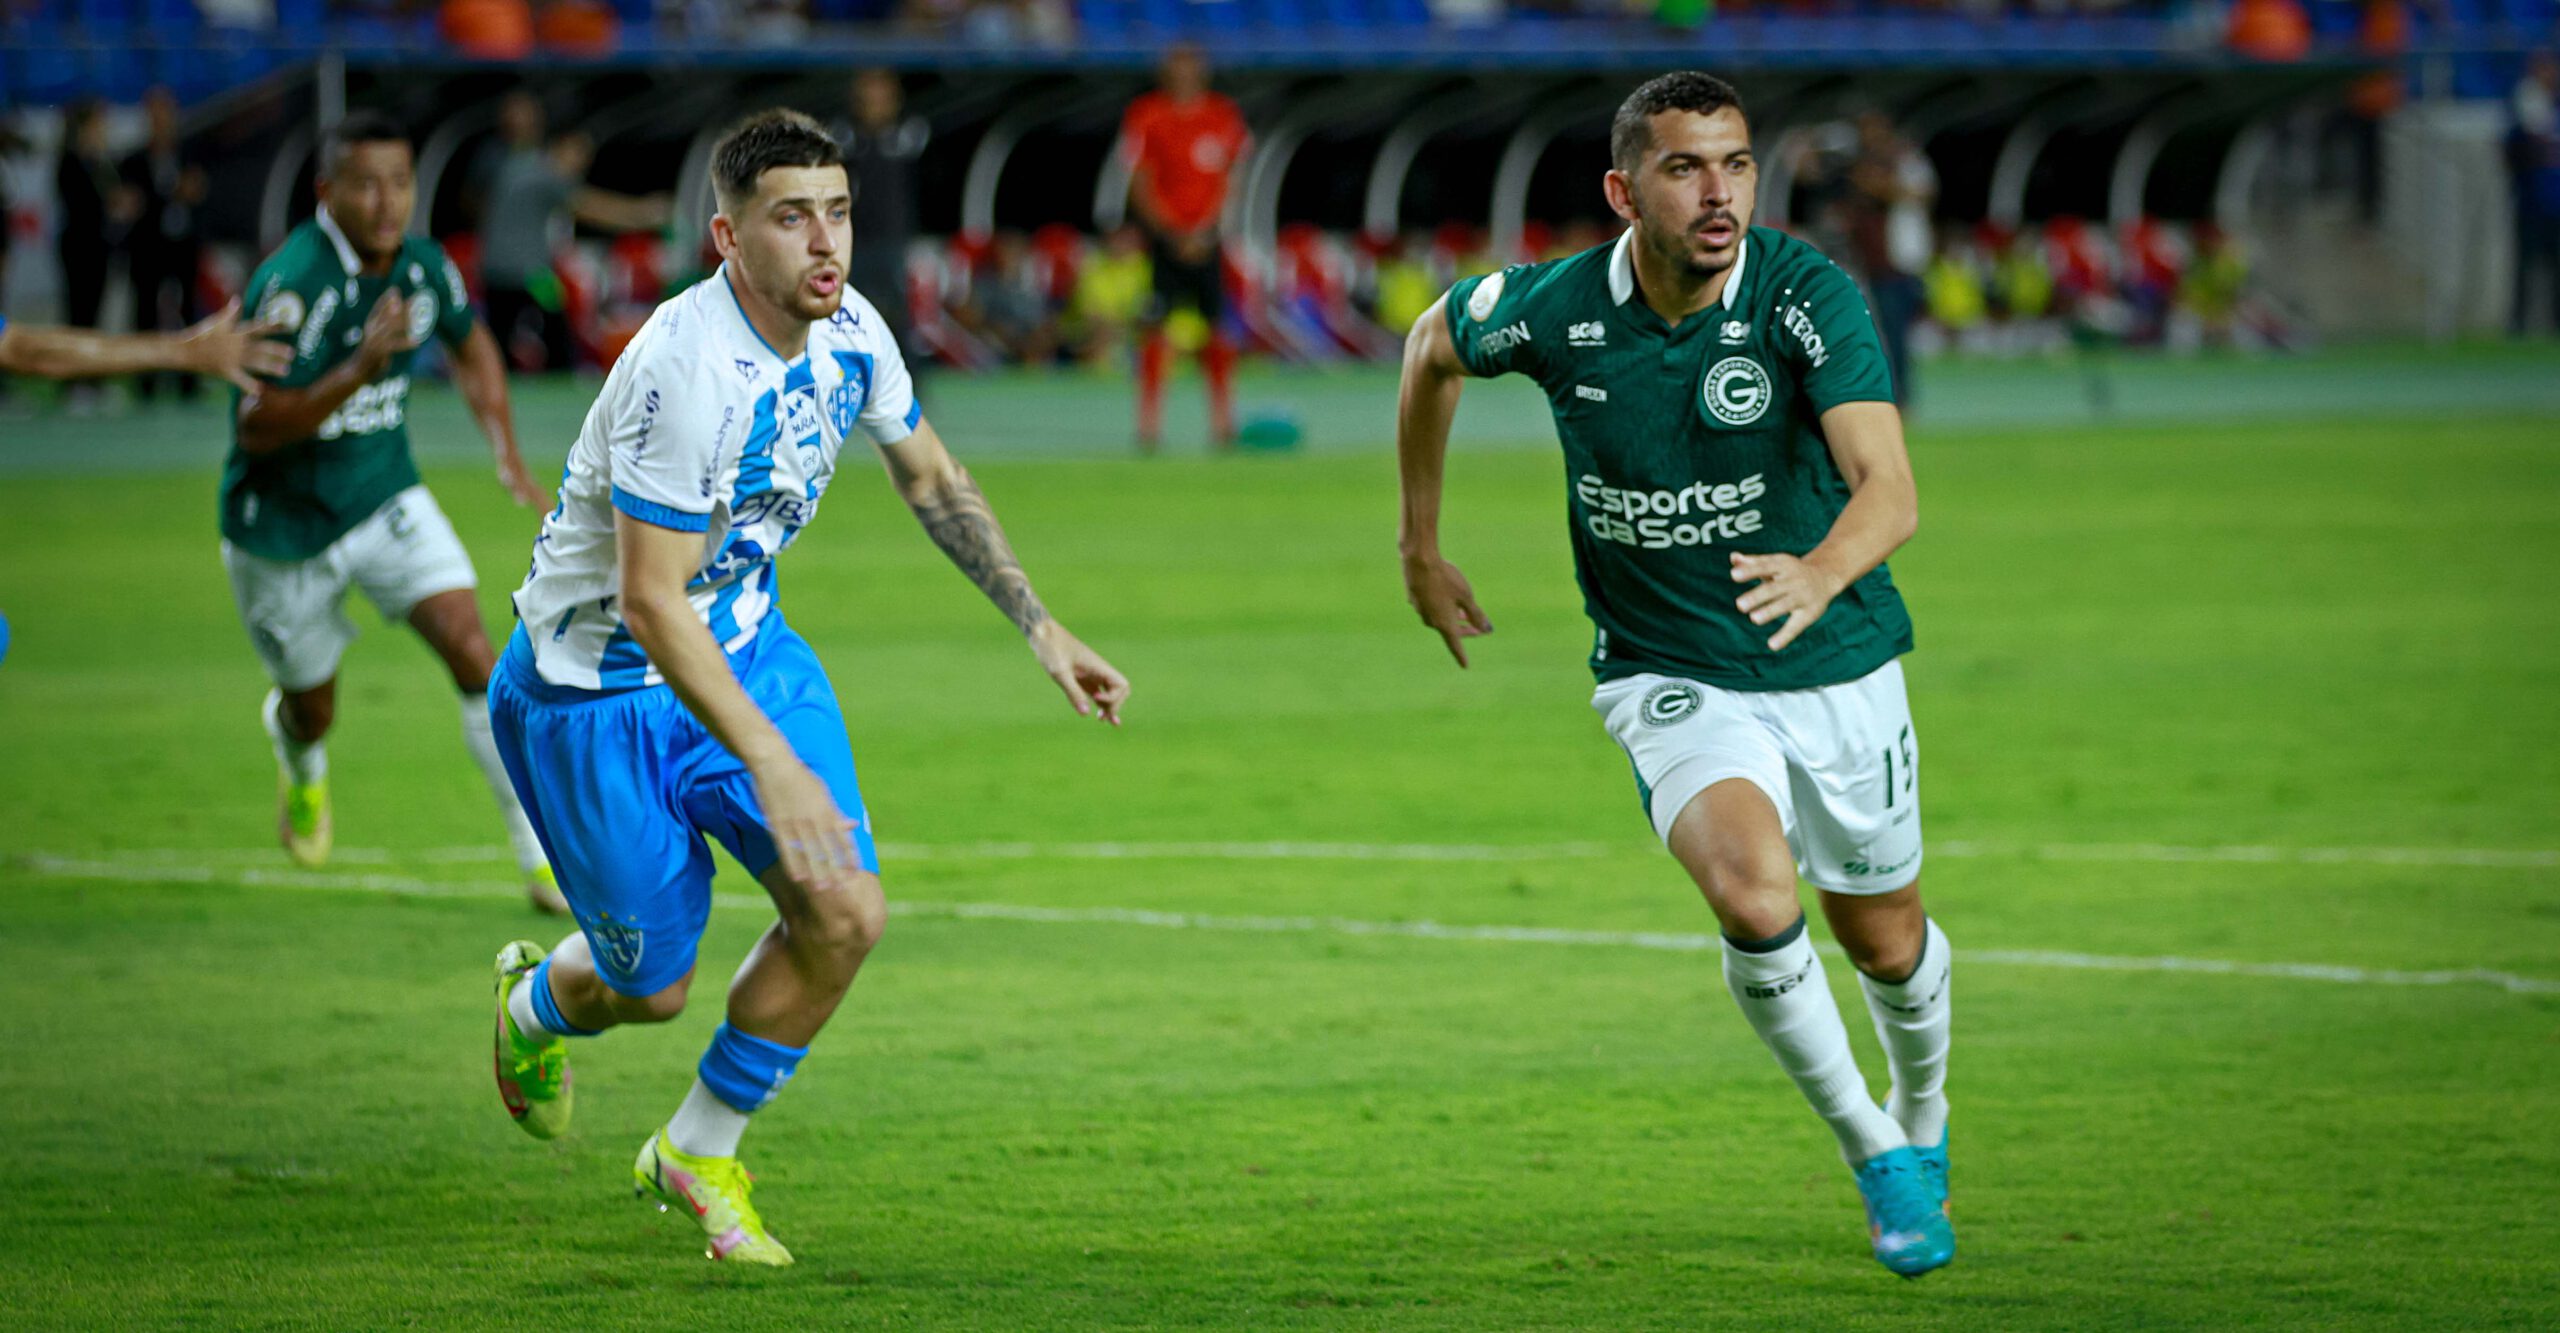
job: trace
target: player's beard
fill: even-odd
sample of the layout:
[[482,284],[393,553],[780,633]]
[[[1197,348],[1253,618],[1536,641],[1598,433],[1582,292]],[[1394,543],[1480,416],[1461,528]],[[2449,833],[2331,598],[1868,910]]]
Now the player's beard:
[[829,318],[841,302],[843,290],[841,272],[838,271],[838,287],[832,295],[813,292],[808,288],[808,280],[818,268],[795,270],[771,287],[758,283],[758,291],[770,305],[797,318],[813,322]]
[[[1696,279],[1709,279],[1729,269],[1739,254],[1739,240],[1745,228],[1743,222],[1729,209],[1711,209],[1692,218],[1680,229],[1666,234],[1647,223],[1641,229],[1645,244],[1663,261],[1677,266]],[[1735,228],[1736,240],[1721,258],[1702,257],[1691,243],[1701,227],[1719,220],[1730,223]]]

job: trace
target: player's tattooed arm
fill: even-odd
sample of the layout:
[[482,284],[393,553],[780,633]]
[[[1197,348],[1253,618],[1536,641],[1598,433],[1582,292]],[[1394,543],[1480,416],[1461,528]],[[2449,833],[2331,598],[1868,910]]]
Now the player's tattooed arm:
[[939,485],[907,495],[908,502],[931,539],[972,582],[1027,636],[1051,620],[974,479],[955,463]]
[[981,490],[944,448],[931,424],[920,421],[908,437],[881,448],[883,461],[901,495],[933,541],[1024,634],[1037,660],[1077,713],[1117,726],[1131,687],[1125,675],[1055,620],[1038,598]]

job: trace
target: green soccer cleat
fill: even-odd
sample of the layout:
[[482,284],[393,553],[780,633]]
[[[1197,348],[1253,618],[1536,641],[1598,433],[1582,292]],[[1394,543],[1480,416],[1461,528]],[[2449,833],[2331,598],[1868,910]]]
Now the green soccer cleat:
[[318,869],[326,864],[332,847],[332,826],[327,779],[308,784],[296,783],[280,769],[278,831],[280,842],[294,863],[306,869]]
[[520,1127],[537,1139],[550,1140],[566,1131],[573,1111],[573,1092],[566,1039],[555,1037],[539,1042],[524,1037],[507,1011],[512,990],[526,981],[545,956],[542,948],[527,940],[505,945],[496,957],[496,1011],[493,1064],[498,1089],[509,1114]]
[[1945,1212],[1933,1197],[1918,1152],[1906,1146],[1883,1153],[1856,1165],[1853,1170],[1869,1221],[1874,1255],[1889,1271],[1913,1279],[1951,1263],[1955,1252],[1955,1236]]
[[645,1144],[633,1165],[638,1197],[658,1199],[661,1211],[680,1208],[696,1221],[710,1241],[706,1256],[714,1260],[782,1267],[795,1262],[787,1249],[767,1231],[750,1200],[752,1177],[734,1158],[693,1157],[677,1150],[662,1129]]

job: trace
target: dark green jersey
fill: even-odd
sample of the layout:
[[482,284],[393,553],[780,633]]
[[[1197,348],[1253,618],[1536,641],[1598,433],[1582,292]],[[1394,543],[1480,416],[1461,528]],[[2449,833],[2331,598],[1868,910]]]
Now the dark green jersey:
[[1457,354],[1471,375],[1527,374],[1547,391],[1566,459],[1573,552],[1586,607],[1596,631],[1591,666],[1602,681],[1653,671],[1746,691],[1808,688],[1859,678],[1911,648],[1911,621],[1883,565],[1850,585],[1806,633],[1776,654],[1766,647],[1774,628],[1755,626],[1734,605],[1745,588],[1731,578],[1730,553],[1808,553],[1823,540],[1850,496],[1820,430],[1819,414],[1844,402],[1893,400],[1886,364],[1863,299],[1849,277],[1813,247],[1770,228],[1751,228],[1720,303],[1670,326],[1637,292],[1628,238],[1571,257],[1460,281],[1445,303]]
[[[234,443],[225,466],[221,499],[221,534],[236,547],[272,560],[312,558],[418,479],[404,424],[413,352],[396,353],[381,377],[357,390],[310,438],[257,457],[239,449],[235,410]],[[325,211],[296,229],[252,275],[246,291],[256,313],[289,329],[296,355],[278,385],[305,388],[357,351],[367,316],[385,290],[396,290],[410,303],[409,342],[420,346],[431,336],[457,347],[470,332],[474,320],[459,273],[433,240],[408,238],[386,275],[363,276],[357,255]]]

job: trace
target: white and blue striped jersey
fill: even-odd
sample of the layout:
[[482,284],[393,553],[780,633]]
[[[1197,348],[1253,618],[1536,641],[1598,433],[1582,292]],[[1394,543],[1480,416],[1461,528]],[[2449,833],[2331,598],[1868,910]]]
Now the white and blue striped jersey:
[[805,354],[787,362],[753,329],[731,288],[725,264],[718,273],[660,305],[616,362],[571,452],[555,509],[546,519],[514,605],[543,681],[588,690],[623,690],[658,684],[663,679],[621,621],[614,510],[660,527],[703,534],[703,560],[686,588],[694,610],[731,655],[752,643],[777,594],[774,558],[809,524],[856,425],[881,445],[912,435],[922,415],[894,336],[873,306],[848,286],[836,314],[812,326]]

